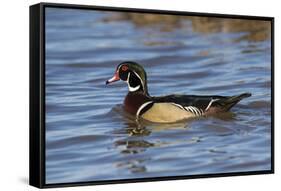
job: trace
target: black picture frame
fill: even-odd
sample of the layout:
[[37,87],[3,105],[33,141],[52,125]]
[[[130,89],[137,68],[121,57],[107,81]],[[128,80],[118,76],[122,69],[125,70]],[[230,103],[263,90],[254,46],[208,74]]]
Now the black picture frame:
[[[242,15],[219,14],[209,13],[201,13],[177,11],[157,10],[146,9],[124,8],[81,5],[66,4],[44,3],[40,3],[35,5],[30,6],[30,83],[30,131],[29,148],[30,152],[29,159],[29,184],[39,188],[47,188],[71,186],[98,185],[101,184],[129,183],[136,182],[161,181],[168,180],[186,179],[203,178],[218,177],[235,176],[250,175],[269,174],[274,173],[274,17],[266,17]],[[244,172],[210,174],[180,176],[164,177],[144,178],[132,179],[112,180],[81,182],[66,183],[46,184],[45,179],[45,9],[49,7],[66,9],[65,8],[90,10],[111,11],[116,11],[140,13],[169,14],[169,15],[206,16],[220,18],[232,18],[269,21],[271,22],[271,112],[271,164],[271,170],[267,170]]]

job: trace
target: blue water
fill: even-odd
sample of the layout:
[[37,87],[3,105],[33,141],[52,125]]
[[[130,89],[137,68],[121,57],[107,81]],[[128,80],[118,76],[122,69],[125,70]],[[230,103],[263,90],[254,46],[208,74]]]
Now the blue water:
[[[267,170],[271,169],[271,78],[271,48],[270,37],[259,39],[253,33],[244,29],[234,31],[229,29],[207,32],[202,30],[203,25],[195,25],[197,21],[189,17],[180,22],[156,21],[146,25],[132,19],[107,19],[117,17],[109,12],[47,8],[46,13],[46,183],[60,183],[154,177]],[[154,96],[175,93],[204,95],[208,94],[229,95],[251,92],[253,96],[242,101],[228,113],[215,117],[202,118],[186,122],[171,124],[137,124],[134,118],[123,111],[122,102],[128,90],[125,82],[118,82],[109,86],[105,86],[105,81],[111,77],[119,63],[128,60],[135,61],[143,65],[147,72],[149,93]]]

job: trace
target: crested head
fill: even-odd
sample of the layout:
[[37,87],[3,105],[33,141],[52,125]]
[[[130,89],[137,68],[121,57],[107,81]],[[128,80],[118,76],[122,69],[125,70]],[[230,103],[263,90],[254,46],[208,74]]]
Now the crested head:
[[127,82],[128,86],[130,92],[142,92],[148,95],[147,84],[147,78],[146,73],[143,67],[139,64],[135,62],[127,61],[128,62],[123,62],[118,65],[115,72],[114,76],[110,79],[106,81],[106,84],[112,83],[112,82],[120,80]]

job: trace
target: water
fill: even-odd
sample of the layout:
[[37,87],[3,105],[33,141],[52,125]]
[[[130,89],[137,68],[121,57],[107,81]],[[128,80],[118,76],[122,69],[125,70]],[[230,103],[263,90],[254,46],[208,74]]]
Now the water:
[[[233,30],[230,26],[218,27],[202,24],[195,18],[165,22],[156,20],[152,22],[140,22],[136,19],[127,15],[120,17],[104,12],[47,8],[46,14],[46,183],[61,183],[153,177],[267,170],[271,169],[271,108],[271,84],[270,75],[271,47],[270,38],[263,33],[251,32],[250,27]],[[128,59],[142,64],[147,71],[149,93],[154,96],[174,93],[206,95],[206,94],[233,95],[251,91],[253,96],[242,101],[228,113],[216,117],[202,118],[176,124],[137,124],[133,118],[123,111],[122,102],[128,90],[125,82],[118,82],[107,87],[104,82],[111,77],[119,63]]]

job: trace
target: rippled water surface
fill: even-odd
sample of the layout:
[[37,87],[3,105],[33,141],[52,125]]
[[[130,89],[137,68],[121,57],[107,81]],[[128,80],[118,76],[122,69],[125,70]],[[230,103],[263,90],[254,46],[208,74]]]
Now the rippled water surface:
[[[170,176],[265,170],[270,170],[271,152],[271,77],[271,43],[263,25],[260,29],[252,30],[245,21],[239,20],[242,26],[234,20],[207,22],[199,18],[170,19],[155,19],[143,18],[139,15],[116,14],[94,11],[47,8],[46,13],[46,183],[59,183]],[[143,65],[148,75],[148,87],[150,94],[154,96],[174,93],[208,95],[208,94],[233,95],[245,92],[251,92],[253,96],[242,101],[228,113],[215,117],[204,118],[173,124],[137,124],[134,119],[123,111],[122,102],[128,91],[126,83],[120,82],[107,86],[104,82],[112,76],[117,65],[122,61],[135,61]],[[238,25],[232,26],[231,21]]]

